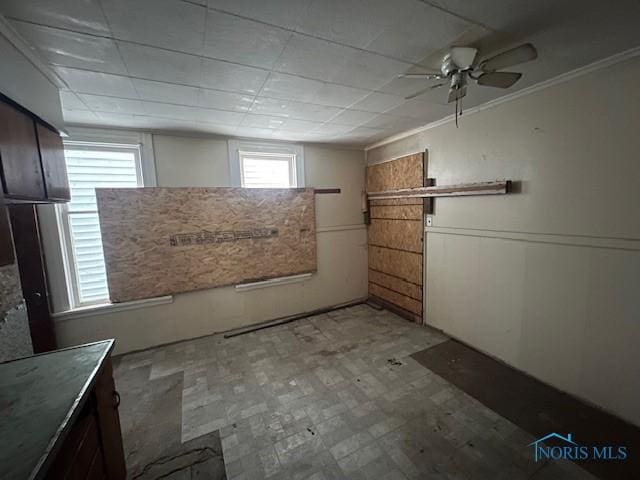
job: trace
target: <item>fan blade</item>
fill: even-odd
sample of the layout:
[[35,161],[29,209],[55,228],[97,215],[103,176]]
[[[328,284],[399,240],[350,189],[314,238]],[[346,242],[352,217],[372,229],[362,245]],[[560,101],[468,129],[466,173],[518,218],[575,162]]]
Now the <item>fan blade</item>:
[[413,94],[406,97],[405,96],[405,100],[409,100],[414,98],[425,93],[430,90],[438,88],[446,84],[448,82],[443,82],[425,88]]
[[478,51],[476,48],[468,47],[452,47],[448,55],[456,66],[461,69],[467,69],[473,65]]
[[489,72],[481,74],[476,81],[479,85],[495,87],[500,88],[508,88],[515,84],[521,77],[523,75],[521,73],[509,72]]
[[398,75],[398,78],[409,78],[430,79],[439,79],[444,77],[440,74],[432,73],[404,73],[406,74],[402,74]]
[[466,88],[466,85],[462,87],[457,89],[450,89],[448,94],[448,98],[447,102],[450,103],[454,102],[466,96],[467,86]]
[[530,61],[537,58],[537,51],[533,45],[529,43],[527,43],[501,53],[481,62],[480,67],[483,71],[491,72]]

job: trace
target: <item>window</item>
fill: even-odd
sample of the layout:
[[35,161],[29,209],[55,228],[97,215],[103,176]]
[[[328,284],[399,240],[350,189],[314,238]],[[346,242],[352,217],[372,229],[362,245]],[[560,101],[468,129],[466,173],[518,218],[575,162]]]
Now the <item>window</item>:
[[95,188],[116,187],[138,187],[143,185],[139,145],[102,144],[75,142],[65,142],[65,157],[72,200],[67,204],[58,205],[59,220],[63,243],[63,253],[71,308],[109,302],[109,296],[96,200]]
[[231,182],[233,186],[241,186],[247,188],[292,188],[304,186],[304,172],[303,149],[301,145],[278,143],[229,140],[229,151]]
[[240,151],[239,156],[241,167],[241,186],[248,188],[285,188],[297,186],[295,171],[295,154],[269,154],[257,152],[246,152]]

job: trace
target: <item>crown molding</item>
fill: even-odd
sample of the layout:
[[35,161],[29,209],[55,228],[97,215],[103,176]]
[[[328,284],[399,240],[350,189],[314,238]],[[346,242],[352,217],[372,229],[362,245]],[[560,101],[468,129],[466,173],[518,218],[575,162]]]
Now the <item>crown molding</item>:
[[[464,111],[465,116],[483,111],[548,88],[571,80],[589,73],[600,70],[635,57],[640,55],[640,46],[638,46],[559,75],[522,89],[518,91],[489,101],[477,106],[469,108]],[[451,114],[441,119],[410,130],[393,135],[365,147],[365,152],[417,134],[451,122],[455,120],[455,115]]]
[[36,52],[3,15],[0,14],[0,35],[4,36],[22,55],[58,89],[67,88],[67,86],[61,78]]

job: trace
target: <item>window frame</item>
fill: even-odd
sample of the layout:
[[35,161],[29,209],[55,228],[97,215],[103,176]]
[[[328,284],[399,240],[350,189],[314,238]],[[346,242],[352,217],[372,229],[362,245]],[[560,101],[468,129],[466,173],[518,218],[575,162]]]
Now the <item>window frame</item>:
[[302,144],[279,142],[261,141],[257,141],[237,139],[230,139],[228,143],[230,182],[231,186],[246,188],[254,188],[252,187],[244,187],[242,161],[242,154],[252,154],[262,156],[292,155],[293,159],[290,165],[290,188],[305,188],[304,159],[304,148]]
[[[56,204],[56,218],[60,234],[61,250],[70,309],[77,309],[109,303],[109,297],[101,298],[91,301],[81,301],[80,296],[80,282],[75,260],[75,249],[73,237],[71,230],[71,215],[98,214],[98,210],[81,210],[73,211],[69,209],[71,202]],[[96,142],[92,142],[72,140],[63,140],[64,149],[94,151],[99,150],[116,152],[125,150],[134,153],[137,184],[137,188],[145,186],[142,164],[141,143],[131,144]]]
[[[82,316],[91,315],[95,312],[104,313],[128,308],[129,302],[113,305],[108,298],[99,303],[77,305],[73,303],[77,297],[77,285],[73,284],[64,242],[70,237],[59,217],[58,210],[67,204],[43,204],[37,206],[43,252],[46,268],[52,314],[56,321],[65,321],[78,315]],[[67,137],[62,140],[67,143],[74,142],[110,145],[139,145],[140,155],[138,169],[142,175],[144,187],[156,187],[157,183],[152,133],[144,132],[78,127],[69,127]],[[172,302],[172,296],[163,297],[134,302],[137,308],[144,306]]]

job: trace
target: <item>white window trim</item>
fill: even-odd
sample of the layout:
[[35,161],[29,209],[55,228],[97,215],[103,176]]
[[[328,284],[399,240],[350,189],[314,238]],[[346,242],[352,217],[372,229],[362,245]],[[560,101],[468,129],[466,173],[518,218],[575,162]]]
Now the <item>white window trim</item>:
[[[53,317],[56,321],[66,319],[144,307],[171,302],[173,297],[163,297],[132,302],[84,304],[80,306],[74,306],[72,296],[76,290],[72,286],[74,281],[66,249],[64,243],[69,235],[64,226],[66,222],[61,222],[60,209],[66,208],[66,204],[38,206],[38,212],[48,279],[50,298],[52,302]],[[139,167],[144,187],[157,187],[153,138],[150,133],[105,130],[71,127],[65,142],[81,142],[114,145],[138,145],[140,150]]]
[[291,154],[295,155],[295,165],[294,169],[295,173],[296,187],[301,188],[305,186],[304,155],[304,149],[303,145],[294,143],[276,142],[235,139],[228,140],[228,150],[230,181],[230,185],[234,187],[242,187],[242,175],[240,163],[240,152],[258,152],[270,154]]

